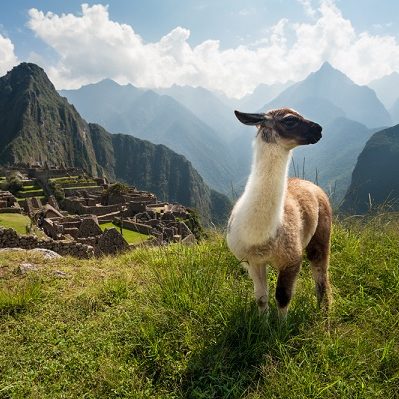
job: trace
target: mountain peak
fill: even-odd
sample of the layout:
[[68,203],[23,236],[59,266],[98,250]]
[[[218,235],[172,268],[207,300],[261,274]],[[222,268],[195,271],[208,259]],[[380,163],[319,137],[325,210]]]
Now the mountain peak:
[[15,89],[22,90],[26,90],[31,89],[34,87],[40,91],[46,90],[50,92],[55,91],[55,89],[53,85],[49,79],[44,69],[33,63],[22,62],[18,65],[12,68],[2,79],[2,83],[9,85]]
[[50,83],[50,82],[44,69],[33,63],[32,63],[23,62],[18,65],[12,68],[12,70],[8,72],[6,76],[13,77],[25,78],[44,79]]
[[321,66],[319,69],[320,70],[337,70],[327,61],[325,61]]
[[339,70],[335,68],[327,61],[325,61],[317,71],[313,72],[313,75],[326,77],[327,76],[338,76],[346,78],[347,80],[352,82],[349,77]]
[[11,72],[15,73],[16,72],[22,73],[23,72],[27,74],[45,74],[44,70],[40,67],[33,63],[23,62],[18,65],[12,68]]

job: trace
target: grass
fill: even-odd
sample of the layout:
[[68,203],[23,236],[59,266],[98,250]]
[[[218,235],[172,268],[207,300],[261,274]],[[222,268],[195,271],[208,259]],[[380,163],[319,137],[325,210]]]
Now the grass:
[[20,193],[26,193],[39,194],[43,194],[43,190],[42,189],[34,188],[25,188],[21,190]]
[[[136,244],[144,241],[148,239],[150,237],[147,235],[127,229],[124,228],[122,231],[123,234],[122,234],[126,241],[130,244]],[[101,223],[100,226],[103,231],[106,229],[115,228],[120,232],[120,227],[116,225],[111,222],[106,222],[108,223]]]
[[62,188],[67,191],[70,190],[83,189],[100,188],[101,188],[101,187],[97,185],[87,186],[82,186],[76,185],[78,186],[68,187]]
[[[197,246],[187,247],[176,244],[159,248],[144,248],[116,257],[79,261],[69,258],[46,260],[37,255],[0,252],[0,398],[293,398],[397,398],[399,390],[399,265],[398,223],[374,221],[372,225],[335,223],[332,246],[331,275],[334,288],[334,302],[328,331],[324,317],[317,310],[309,268],[304,264],[286,324],[279,324],[273,298],[269,317],[259,317],[253,300],[251,282],[227,249],[222,237],[215,233]],[[20,275],[16,270],[19,263],[27,261],[35,265],[38,271]],[[276,285],[276,274],[270,273],[271,289]],[[55,270],[66,272],[66,278],[60,278]]]
[[14,213],[0,213],[0,226],[8,228],[12,228],[16,230],[19,234],[26,234],[26,226],[30,224],[30,220],[29,217],[20,214]]

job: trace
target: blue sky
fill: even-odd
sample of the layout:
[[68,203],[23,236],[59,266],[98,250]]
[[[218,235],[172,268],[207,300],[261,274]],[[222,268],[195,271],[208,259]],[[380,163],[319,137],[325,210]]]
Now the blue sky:
[[70,88],[108,78],[145,87],[166,87],[172,84],[200,85],[212,89],[223,90],[227,95],[239,97],[254,89],[257,84],[300,79],[319,67],[322,62],[327,60],[358,83],[364,83],[399,69],[399,0],[250,0],[244,1],[228,0],[210,1],[153,0],[137,1],[117,0],[104,2],[98,1],[86,1],[87,6],[82,9],[82,1],[19,0],[3,2],[0,18],[0,74],[4,73],[15,64],[22,61],[36,62],[44,68],[58,88]]

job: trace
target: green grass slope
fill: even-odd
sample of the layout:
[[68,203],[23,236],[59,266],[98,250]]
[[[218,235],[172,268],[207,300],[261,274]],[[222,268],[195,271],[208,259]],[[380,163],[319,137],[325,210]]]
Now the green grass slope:
[[31,223],[30,219],[26,216],[21,214],[13,213],[0,213],[0,227],[11,228],[15,229],[19,234],[26,234],[26,227],[30,225]]
[[[309,268],[304,264],[286,325],[279,325],[273,299],[269,318],[258,316],[252,295],[251,282],[227,249],[223,238],[216,234],[197,246],[187,247],[173,245],[163,248],[141,249],[118,257],[84,261],[69,259],[45,261],[39,255],[29,256],[23,253],[0,253],[0,398],[9,398],[321,398],[396,398],[399,391],[399,270],[398,223],[365,225],[335,225],[332,246],[331,273],[334,295],[329,332],[322,316],[317,310]],[[35,265],[38,270],[21,275],[15,272],[19,264],[27,261]],[[275,287],[276,275],[271,272],[271,289]]]

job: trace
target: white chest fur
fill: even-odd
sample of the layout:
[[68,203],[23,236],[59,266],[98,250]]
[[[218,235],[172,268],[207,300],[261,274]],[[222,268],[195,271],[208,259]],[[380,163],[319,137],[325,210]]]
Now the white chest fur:
[[265,143],[257,137],[254,147],[254,156],[250,174],[244,192],[235,205],[229,220],[227,236],[227,242],[230,249],[238,258],[245,258],[245,249],[252,246],[263,244],[275,236],[282,223],[284,210],[284,203],[286,194],[288,166],[290,158],[290,151],[275,144]]

